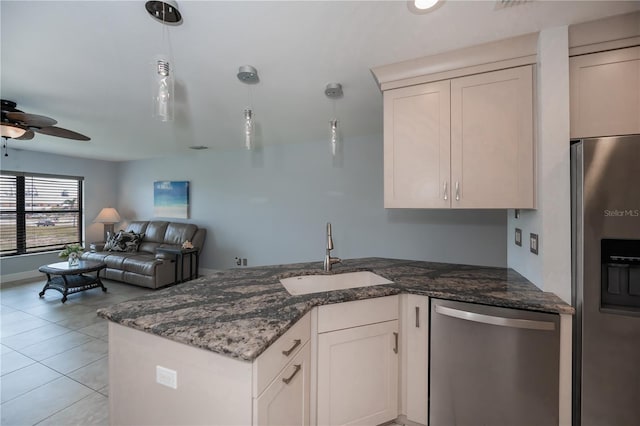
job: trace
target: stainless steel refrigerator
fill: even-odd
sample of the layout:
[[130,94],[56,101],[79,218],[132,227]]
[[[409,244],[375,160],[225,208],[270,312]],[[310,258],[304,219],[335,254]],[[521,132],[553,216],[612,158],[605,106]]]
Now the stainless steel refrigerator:
[[572,298],[576,311],[574,334],[574,402],[574,424],[586,426],[619,425],[640,425],[640,135],[625,136],[588,139],[574,142],[571,147],[573,266]]

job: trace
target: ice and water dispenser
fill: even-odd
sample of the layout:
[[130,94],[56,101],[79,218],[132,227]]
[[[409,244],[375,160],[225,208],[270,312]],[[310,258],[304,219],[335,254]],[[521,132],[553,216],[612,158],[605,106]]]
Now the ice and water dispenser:
[[634,313],[640,316],[640,240],[603,239],[601,243],[602,263],[601,298],[600,309],[613,313],[627,314]]

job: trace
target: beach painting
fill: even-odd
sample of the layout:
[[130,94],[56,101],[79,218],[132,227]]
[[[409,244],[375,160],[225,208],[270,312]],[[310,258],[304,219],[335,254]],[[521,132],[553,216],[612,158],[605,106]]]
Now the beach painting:
[[189,218],[189,181],[156,181],[154,184],[154,216],[166,218],[181,218],[185,219]]

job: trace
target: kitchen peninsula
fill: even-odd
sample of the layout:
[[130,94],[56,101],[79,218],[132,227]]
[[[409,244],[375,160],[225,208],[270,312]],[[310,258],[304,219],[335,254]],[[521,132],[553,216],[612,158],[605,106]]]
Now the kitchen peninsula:
[[[225,271],[100,310],[99,315],[109,320],[110,392],[111,422],[115,424],[150,423],[269,424],[262,420],[270,407],[261,405],[261,399],[275,385],[281,388],[298,374],[302,386],[309,388],[321,375],[309,367],[316,363],[317,341],[313,334],[368,324],[395,324],[388,335],[395,339],[395,354],[402,353],[407,344],[400,329],[406,326],[398,296],[411,295],[556,314],[569,319],[574,310],[553,294],[543,292],[511,269],[376,258],[345,260],[333,273],[369,270],[392,281],[391,284],[295,296],[290,296],[278,280],[288,277],[323,273],[321,262],[234,269]],[[316,390],[313,385],[310,392],[292,392],[295,404],[303,407],[304,423],[321,424],[322,404],[319,397],[317,413],[314,401]],[[343,315],[349,326],[323,326]],[[396,384],[391,383],[390,399],[398,399],[396,358]],[[169,377],[163,375],[163,368],[170,369]],[[394,418],[403,411],[396,406]],[[344,312],[337,311],[341,306],[349,306]],[[561,330],[562,340],[568,331]],[[282,380],[273,380],[278,375],[283,376]],[[284,408],[272,406],[281,413]],[[294,360],[306,355],[303,361]]]

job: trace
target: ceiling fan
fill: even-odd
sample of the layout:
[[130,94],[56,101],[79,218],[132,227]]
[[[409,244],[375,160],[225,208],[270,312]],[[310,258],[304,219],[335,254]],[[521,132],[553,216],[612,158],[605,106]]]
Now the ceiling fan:
[[90,141],[89,137],[70,130],[55,126],[56,120],[45,116],[26,113],[16,108],[17,104],[14,101],[4,100],[0,100],[1,108],[0,136],[6,139],[10,138],[18,140],[30,140],[34,138],[35,133],[39,133],[57,137],[81,141]]

